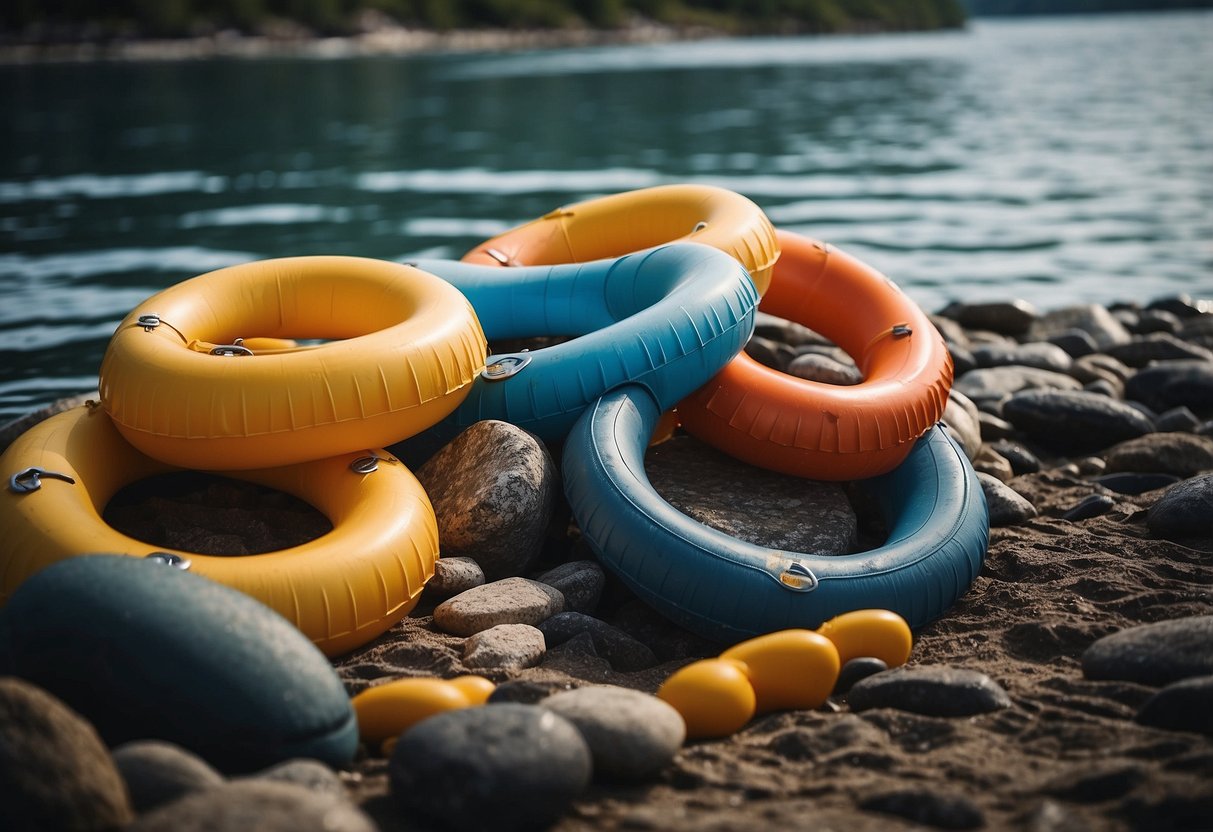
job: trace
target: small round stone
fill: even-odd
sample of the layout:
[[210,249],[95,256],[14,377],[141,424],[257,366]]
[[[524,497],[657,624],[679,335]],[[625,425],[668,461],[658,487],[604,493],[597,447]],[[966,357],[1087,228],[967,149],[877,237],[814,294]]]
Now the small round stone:
[[873,675],[888,670],[888,665],[879,658],[871,657],[859,657],[850,660],[843,665],[839,673],[838,680],[833,691],[833,695],[845,695],[859,681]]
[[221,785],[224,781],[223,776],[201,758],[175,744],[158,740],[134,740],[113,749],[113,760],[126,783],[133,808],[140,814],[180,798],[187,794]]
[[942,666],[924,666],[913,668],[901,667],[863,679],[852,687],[848,699],[852,710],[857,711],[886,707],[931,716],[969,716],[1009,707],[1012,703],[1007,693],[984,673],[965,669]]

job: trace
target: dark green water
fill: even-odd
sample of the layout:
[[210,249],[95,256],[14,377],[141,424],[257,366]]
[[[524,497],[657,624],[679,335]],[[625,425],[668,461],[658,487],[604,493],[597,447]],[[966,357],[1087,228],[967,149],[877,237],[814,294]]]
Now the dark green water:
[[727,186],[757,201],[776,223],[838,244],[883,270],[928,310],[949,300],[1022,297],[1046,308],[1074,302],[1141,300],[1178,292],[1213,295],[1213,13],[982,21],[963,33],[820,39],[768,39],[528,53],[318,60],[0,66],[0,420],[94,386],[102,353],[117,321],[144,297],[185,277],[250,259],[312,253],[353,254],[381,258],[456,257],[486,237],[561,205],[591,196],[668,182],[695,181]]

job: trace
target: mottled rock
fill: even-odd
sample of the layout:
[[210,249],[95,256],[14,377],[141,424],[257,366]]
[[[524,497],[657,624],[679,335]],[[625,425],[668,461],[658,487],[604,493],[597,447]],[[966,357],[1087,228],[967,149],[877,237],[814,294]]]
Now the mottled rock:
[[959,390],[952,389],[941,420],[945,428],[963,449],[967,457],[971,460],[979,453],[981,446],[981,436],[980,413],[975,403]]
[[478,561],[488,580],[520,575],[531,568],[540,554],[557,487],[555,467],[543,443],[520,428],[498,420],[484,420],[469,427],[415,472],[432,502],[437,520],[443,556],[468,556]]
[[1076,522],[1105,514],[1115,506],[1115,501],[1106,495],[1100,494],[1090,494],[1062,514],[1061,518],[1068,521]]
[[1054,335],[1073,329],[1079,329],[1090,335],[1102,351],[1113,345],[1127,342],[1131,336],[1122,324],[1103,306],[1095,304],[1066,307],[1049,311],[1037,319],[1029,329],[1028,336],[1030,340],[1047,340]]
[[535,579],[559,590],[565,598],[565,610],[591,614],[598,605],[605,583],[605,576],[601,567],[596,560],[583,560],[569,561],[539,575]]
[[564,600],[559,591],[545,584],[519,577],[511,577],[470,589],[443,602],[434,610],[434,624],[444,631],[456,635],[467,636],[503,624],[523,624],[536,625],[564,609]]
[[34,685],[13,677],[0,677],[0,827],[10,832],[47,832],[51,830],[107,830],[121,827],[133,817],[123,779],[93,727],[58,699]]
[[941,829],[958,830],[977,829],[985,824],[984,814],[978,806],[966,797],[958,795],[942,795],[922,786],[880,793],[863,798],[858,804],[860,809],[892,815],[920,824]]
[[565,718],[546,708],[519,704],[495,704],[484,707],[448,711],[419,723],[400,736],[390,760],[390,785],[393,798],[406,815],[419,815],[447,829],[491,829],[506,832],[540,829],[561,816],[590,783],[593,757],[580,732]]
[[440,557],[435,563],[434,574],[425,586],[426,593],[440,597],[450,597],[484,584],[486,577],[480,565],[475,559],[468,557],[453,556],[451,557]]
[[1213,363],[1213,351],[1197,345],[1187,343],[1166,332],[1155,332],[1145,335],[1133,337],[1129,342],[1109,347],[1105,352],[1130,367],[1139,368],[1156,361],[1183,360],[1195,360]]
[[1213,534],[1213,474],[1206,474],[1176,483],[1170,487],[1148,512],[1147,523],[1151,532],[1158,537],[1172,539]]
[[287,783],[302,787],[311,793],[347,800],[347,791],[339,776],[332,769],[316,760],[306,759],[295,759],[286,761],[250,775],[250,779]]
[[856,657],[843,664],[831,695],[840,696],[845,695],[859,681],[875,674],[888,670],[888,665],[881,659],[874,657]]
[[1213,614],[1175,619],[1132,627],[1098,639],[1083,652],[1081,662],[1084,674],[1088,679],[1128,681],[1147,685],[1160,686],[1190,678],[1213,674]]
[[654,488],[669,503],[697,521],[755,545],[788,551],[836,554],[855,551],[858,520],[841,486],[780,474],[741,464],[690,436],[681,435],[647,449],[645,467]]
[[1006,302],[981,302],[971,303],[953,302],[939,312],[941,316],[955,320],[967,329],[986,330],[1006,335],[1020,335],[1029,331],[1037,317],[1037,311],[1030,303],[1021,300]]
[[1027,390],[1079,390],[1082,384],[1071,376],[1046,370],[1027,367],[1008,366],[972,370],[956,379],[953,392],[959,392],[967,396],[981,409],[990,411],[990,405],[1004,400],[1016,393]]
[[142,814],[194,792],[216,787],[225,782],[223,776],[201,758],[175,744],[157,740],[135,740],[113,749],[113,761],[126,784],[132,806],[137,813]]
[[1161,411],[1177,406],[1185,406],[1199,413],[1204,413],[1213,407],[1213,362],[1188,360],[1160,362],[1140,370],[1129,378],[1125,386],[1125,396],[1143,403],[1157,411]]
[[1135,718],[1138,723],[1169,730],[1188,731],[1213,735],[1213,675],[1207,675],[1187,679],[1168,685],[1154,695],[1141,707]]
[[989,475],[1004,482],[1008,481],[1015,475],[1010,462],[989,445],[983,444],[978,454],[973,458],[972,463],[975,470]]
[[972,354],[978,367],[983,368],[1003,366],[1023,366],[1061,373],[1067,373],[1073,362],[1072,357],[1059,346],[1046,342],[1031,342],[1009,346],[985,345],[973,349]]
[[1178,477],[1169,474],[1151,473],[1136,473],[1122,472],[1102,475],[1094,479],[1095,483],[1117,493],[1133,495],[1137,495],[1156,489],[1169,487],[1179,481]]
[[981,483],[989,511],[990,526],[995,527],[1018,525],[1036,516],[1038,511],[1028,500],[996,477],[978,471],[978,478]]
[[1153,433],[1117,444],[1105,451],[1106,470],[1110,472],[1152,472],[1172,474],[1181,478],[1192,477],[1204,471],[1213,470],[1213,438],[1184,433]]
[[464,647],[463,664],[470,669],[495,668],[515,670],[533,666],[541,660],[546,649],[544,634],[536,627],[526,624],[501,624],[471,635],[467,640]]
[[1153,426],[1149,419],[1137,410],[1123,403],[1082,391],[1024,391],[1013,396],[1003,404],[1003,415],[1020,430],[1049,445],[1063,445],[1072,450],[1096,450],[1118,442],[1152,432]]
[[969,716],[1009,707],[1012,703],[1006,692],[985,674],[971,670],[942,666],[907,667],[903,666],[861,680],[852,687],[848,699],[851,709],[858,712],[874,708],[892,708],[932,716]]
[[635,782],[651,778],[671,762],[685,738],[686,730],[682,716],[670,705],[657,697],[631,689],[609,686],[590,686],[556,694],[542,701],[540,705],[565,717],[580,731],[592,754],[594,777],[619,782]]
[[829,356],[811,352],[800,354],[787,365],[786,373],[807,380],[836,385],[854,385],[860,383],[863,379],[862,375],[856,367],[834,359]]
[[1040,460],[1030,450],[1020,443],[1004,439],[991,442],[990,447],[1008,461],[1015,476],[1029,473],[1034,473],[1040,470],[1041,466]]
[[314,793],[299,785],[251,778],[232,781],[211,790],[196,792],[144,815],[127,828],[127,832],[294,832],[305,830],[323,830],[327,832],[376,832],[377,826],[365,813],[351,803],[322,793]]
[[658,660],[650,648],[618,628],[591,616],[576,612],[563,612],[553,616],[541,624],[540,628],[550,647],[560,645],[581,634],[586,634],[591,638],[596,654],[607,660],[614,669],[621,672],[631,672],[648,668],[657,664]]

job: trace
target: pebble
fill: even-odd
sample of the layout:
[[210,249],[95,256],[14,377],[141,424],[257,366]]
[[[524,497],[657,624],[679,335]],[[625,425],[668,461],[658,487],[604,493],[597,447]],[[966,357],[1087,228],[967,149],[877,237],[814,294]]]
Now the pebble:
[[1185,342],[1166,332],[1156,332],[1134,337],[1127,343],[1111,346],[1105,352],[1130,367],[1141,368],[1157,361],[1182,360],[1190,359],[1205,362],[1213,362],[1213,352],[1201,346]]
[[464,645],[463,664],[471,669],[496,668],[508,670],[517,670],[536,665],[540,662],[546,650],[544,633],[535,627],[527,624],[501,624],[474,634],[468,638]]
[[1098,639],[1083,652],[1080,663],[1087,679],[1128,681],[1147,685],[1160,686],[1194,677],[1213,674],[1213,614],[1175,619],[1132,627]]
[[686,727],[681,715],[668,703],[651,695],[627,688],[608,686],[589,686],[556,694],[542,701],[540,705],[566,718],[580,731],[591,753],[595,778],[616,782],[637,782],[651,778],[669,765],[680,748],[686,736]]
[[571,689],[571,685],[566,682],[549,680],[511,679],[498,684],[487,700],[490,704],[512,703],[533,705],[539,703],[553,694]]
[[1135,718],[1138,723],[1169,730],[1195,732],[1213,736],[1213,674],[1186,679],[1169,685],[1160,690],[1144,703]]
[[1054,335],[1073,329],[1080,329],[1092,337],[1100,350],[1104,351],[1111,346],[1128,341],[1131,336],[1121,322],[1116,319],[1108,309],[1099,304],[1088,304],[1060,308],[1046,312],[1034,321],[1028,332],[1028,338],[1032,340],[1047,340]]
[[754,335],[794,347],[798,347],[806,344],[818,344],[829,343],[827,339],[806,326],[759,310],[755,317]]
[[1201,421],[1190,409],[1184,406],[1177,406],[1169,409],[1158,415],[1155,420],[1155,424],[1158,431],[1167,432],[1194,432],[1199,428]]
[[315,793],[298,784],[255,779],[234,780],[206,792],[196,792],[144,815],[128,827],[125,832],[292,832],[306,830],[323,830],[327,832],[377,832],[378,827],[364,812],[345,799],[337,799],[326,793]]
[[537,625],[564,608],[564,600],[559,591],[545,584],[519,577],[510,577],[470,589],[445,601],[434,609],[434,624],[443,631],[462,636],[469,636],[502,624],[522,624]]
[[1115,507],[1115,502],[1111,497],[1101,494],[1090,494],[1062,514],[1061,519],[1073,522],[1087,519],[1105,514]]
[[849,386],[861,383],[863,378],[857,367],[843,363],[825,355],[811,352],[799,355],[788,364],[786,372],[801,379],[828,384]]
[[919,667],[901,667],[860,680],[852,688],[847,699],[852,710],[858,712],[874,708],[891,708],[931,716],[969,716],[993,711],[1011,706],[1011,699],[1003,689],[985,674],[972,670],[942,666],[923,666]]
[[984,368],[1002,366],[1023,366],[1060,373],[1068,373],[1074,359],[1062,348],[1054,344],[1046,342],[1030,342],[1008,346],[992,345],[984,345],[973,349],[972,354],[978,368]]
[[887,663],[876,657],[858,657],[848,661],[841,667],[838,678],[833,690],[832,695],[839,696],[847,694],[858,681],[889,669]]
[[1040,441],[1055,445],[1061,444],[1071,449],[1097,449],[1153,431],[1153,425],[1147,417],[1128,405],[1099,395],[1080,391],[1025,391],[1014,395],[1003,404],[1003,416],[1019,428]]
[[885,792],[863,798],[858,804],[860,809],[892,815],[906,819],[915,823],[940,829],[957,830],[975,829],[985,825],[985,815],[974,802],[963,796],[938,794],[925,787],[914,787],[889,792]]
[[1139,312],[1134,326],[1129,329],[1134,334],[1147,334],[1153,332],[1159,332],[1178,333],[1182,328],[1182,323],[1178,316],[1168,311],[1161,309],[1144,309]]
[[584,559],[567,562],[536,576],[535,580],[553,587],[561,592],[565,600],[565,610],[590,614],[597,608],[605,585],[605,574],[597,561]]
[[0,613],[0,650],[9,671],[42,685],[90,719],[110,745],[149,736],[180,744],[224,772],[256,770],[298,756],[314,757],[338,767],[350,763],[358,746],[357,723],[346,691],[328,659],[287,620],[249,596],[189,572],[146,559],[124,556],[89,555],[62,560],[37,572],[17,589]]
[[944,426],[965,452],[966,457],[972,460],[980,451],[982,439],[980,416],[981,412],[974,402],[959,390],[953,389],[950,394],[941,419]]
[[121,828],[132,819],[132,810],[122,778],[107,749],[91,725],[53,695],[21,679],[0,676],[0,827],[9,832],[45,832],[49,830],[99,831]]
[[1165,488],[1180,481],[1175,475],[1155,473],[1132,473],[1122,472],[1102,475],[1094,478],[1093,482],[1115,492],[1123,494],[1136,495],[1161,488]]
[[484,584],[486,577],[479,563],[473,558],[457,556],[439,557],[435,564],[434,574],[425,586],[427,593],[441,597],[450,597]]
[[649,668],[657,664],[658,660],[651,648],[619,629],[597,618],[578,612],[562,612],[544,621],[539,627],[549,646],[560,645],[581,634],[586,634],[591,638],[595,652],[609,663],[612,668],[620,672],[632,672]]
[[1044,342],[1053,344],[1061,348],[1072,358],[1078,358],[1098,352],[1099,348],[1094,338],[1086,332],[1080,329],[1071,328],[1051,336]]
[[1138,371],[1127,380],[1125,387],[1125,396],[1145,404],[1157,411],[1163,411],[1176,406],[1184,406],[1200,413],[1213,407],[1213,362],[1205,361],[1184,360],[1160,362]]
[[1151,532],[1158,537],[1168,539],[1213,535],[1213,474],[1203,474],[1180,482],[1170,487],[1149,510],[1147,524]]
[[1132,370],[1121,362],[1103,353],[1097,353],[1076,359],[1070,370],[1070,375],[1082,383],[1086,384],[1102,381],[1108,382],[1116,392],[1116,398],[1123,397],[1126,381],[1133,374]]
[[1213,438],[1198,436],[1186,433],[1153,433],[1120,443],[1108,449],[1104,454],[1108,472],[1144,472],[1172,474],[1181,478],[1188,478],[1205,471],[1213,470]]
[[854,551],[857,544],[857,518],[843,488],[837,483],[820,482],[772,472],[739,463],[690,436],[680,435],[648,449],[644,466],[654,488],[666,501],[695,520],[736,538],[761,546],[784,551],[840,554]]
[[1021,443],[1004,439],[1000,439],[991,443],[990,447],[1008,461],[1011,466],[1014,475],[1019,475],[1038,472],[1041,468],[1040,459]]
[[1037,310],[1028,302],[1020,300],[1005,302],[977,302],[973,303],[953,302],[940,311],[939,315],[954,320],[966,328],[971,329],[986,330],[1007,335],[1021,335],[1028,332],[1038,317]]
[[391,795],[405,815],[416,814],[449,829],[490,829],[502,832],[539,829],[560,817],[591,782],[592,754],[578,729],[565,718],[546,708],[519,704],[495,704],[480,708],[448,711],[416,725],[401,736],[391,756],[389,770]]
[[126,784],[135,813],[141,814],[191,793],[219,786],[225,782],[224,777],[204,760],[178,745],[158,740],[147,739],[128,742],[114,749],[112,754],[114,763]]
[[348,796],[345,786],[336,772],[319,761],[308,759],[296,759],[283,762],[253,774],[249,779],[288,783],[304,788],[311,793],[346,800]]
[[956,379],[953,390],[967,396],[982,410],[994,412],[993,408],[1014,394],[1027,390],[1081,390],[1082,382],[1072,376],[1041,369],[1011,366],[976,369],[968,372]]
[[489,581],[522,574],[530,570],[540,555],[558,486],[556,470],[544,443],[520,428],[498,420],[484,420],[471,425],[415,472],[429,496],[435,510],[443,556],[466,556],[477,560]]
[[1020,524],[1037,516],[1037,511],[1033,504],[1001,480],[986,473],[978,472],[977,475],[980,482],[988,505],[990,525],[994,527],[1014,526]]
[[973,458],[972,463],[975,470],[980,473],[985,473],[1004,482],[1009,481],[1015,474],[1011,462],[988,444],[983,444],[977,455]]

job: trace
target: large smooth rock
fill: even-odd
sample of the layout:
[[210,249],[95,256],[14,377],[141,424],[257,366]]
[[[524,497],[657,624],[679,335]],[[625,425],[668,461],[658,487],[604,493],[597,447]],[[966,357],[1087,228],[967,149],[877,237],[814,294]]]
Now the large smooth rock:
[[1094,339],[1100,350],[1105,350],[1112,345],[1129,342],[1131,336],[1123,324],[1114,317],[1103,305],[1089,304],[1061,308],[1049,311],[1034,321],[1028,332],[1028,339],[1033,340],[1045,340],[1071,329],[1080,329],[1087,333]]
[[939,312],[939,315],[956,321],[966,328],[973,329],[986,330],[1006,335],[1019,335],[1028,332],[1038,316],[1037,309],[1023,299],[1008,302],[975,302],[971,303],[953,302]]
[[0,671],[19,675],[45,687],[90,719],[111,745],[138,738],[155,738],[178,743],[224,771],[251,770],[296,757],[314,757],[337,767],[351,762],[358,743],[355,716],[343,686],[325,655],[284,618],[248,596],[207,579],[155,561],[124,556],[92,555],[66,559],[38,572],[18,588],[0,614]]
[[523,624],[501,624],[474,634],[467,639],[464,648],[463,664],[469,669],[494,668],[516,670],[533,666],[541,660],[546,650],[544,634],[534,626]]
[[1213,535],[1213,474],[1207,474],[1182,481],[1170,487],[1150,509],[1147,518],[1147,523],[1153,535],[1168,539]]
[[971,670],[941,666],[907,667],[903,666],[859,680],[849,691],[848,702],[853,711],[862,711],[874,708],[891,708],[932,716],[965,716],[984,713],[1008,707],[1012,704],[1005,690],[983,673]]
[[486,580],[485,574],[477,561],[467,557],[454,556],[437,558],[434,574],[426,584],[425,589],[428,594],[440,597],[450,597],[484,584]]
[[617,782],[635,782],[650,778],[666,767],[673,759],[685,738],[686,728],[682,716],[670,705],[657,697],[632,689],[610,686],[590,686],[552,695],[539,704],[565,717],[580,731],[592,754],[594,777]]
[[564,599],[560,592],[549,585],[519,577],[512,577],[475,587],[443,602],[434,610],[434,624],[447,633],[464,636],[469,636],[502,624],[520,624],[537,625],[564,609]]
[[1166,332],[1156,332],[1135,337],[1127,343],[1109,347],[1105,352],[1130,367],[1142,368],[1155,361],[1190,360],[1213,362],[1213,352],[1199,345],[1187,343]]
[[984,345],[973,349],[972,354],[978,368],[985,368],[1003,366],[1021,366],[1061,373],[1068,372],[1073,362],[1072,357],[1062,348],[1054,344],[1046,342],[1032,342],[1007,346],[995,345]]
[[142,814],[194,792],[216,787],[226,782],[221,774],[199,757],[175,744],[157,740],[135,740],[113,749],[113,760],[126,784],[133,807],[138,813]]
[[975,403],[959,390],[953,389],[950,393],[941,420],[945,428],[961,447],[969,459],[973,460],[980,451],[982,445],[981,422],[981,413]]
[[1175,619],[1132,627],[1098,639],[1085,650],[1080,660],[1084,674],[1088,679],[1129,681],[1147,685],[1161,686],[1193,677],[1213,674],[1213,614]]
[[988,505],[990,526],[997,527],[1017,525],[1035,517],[1038,513],[1032,503],[998,478],[986,473],[978,471],[977,475]]
[[92,726],[51,694],[21,679],[0,676],[0,828],[10,832],[53,832],[60,829],[87,832],[120,828],[133,817],[125,785],[109,753]]
[[323,792],[317,793],[297,784],[254,778],[233,781],[211,790],[194,793],[140,817],[125,832],[292,832],[319,830],[326,832],[378,832],[378,827],[363,811],[347,801]]
[[1123,471],[1165,473],[1187,478],[1213,469],[1213,438],[1184,433],[1153,433],[1120,443],[1105,452],[1106,470],[1110,473]]
[[812,352],[799,355],[788,364],[786,371],[789,375],[808,380],[828,384],[847,386],[858,384],[863,380],[863,376],[854,364],[839,361],[829,356]]
[[644,466],[655,489],[671,505],[701,523],[747,542],[784,551],[838,554],[854,551],[857,541],[857,519],[841,485],[788,476],[741,464],[689,436],[678,436],[648,449]]
[[1213,406],[1213,362],[1186,360],[1160,362],[1139,371],[1130,377],[1126,383],[1125,392],[1126,397],[1139,401],[1157,411],[1162,411],[1175,406],[1185,406],[1199,413],[1207,413]]
[[1082,384],[1071,376],[1047,370],[1017,366],[1005,366],[976,369],[968,372],[956,379],[953,389],[969,397],[981,409],[988,410],[990,406],[1024,390],[1046,389],[1055,390],[1079,390]]
[[1177,731],[1189,731],[1213,735],[1213,674],[1183,680],[1164,687],[1142,706],[1134,719],[1141,724]]
[[539,557],[557,488],[557,472],[544,444],[521,428],[496,420],[484,420],[469,427],[415,472],[434,506],[444,556],[467,556],[477,561],[490,581],[527,572]]
[[616,671],[629,672],[650,668],[658,663],[657,657],[649,647],[621,630],[597,618],[579,612],[563,612],[551,617],[540,625],[548,646],[553,647],[563,644],[585,633],[591,640],[596,654],[606,660]]
[[1003,416],[1018,428],[1039,441],[1054,446],[1064,446],[1073,450],[1098,450],[1115,443],[1153,432],[1153,426],[1149,418],[1133,407],[1106,397],[1083,391],[1026,391],[1013,396],[1003,404]]
[[530,705],[507,703],[445,712],[415,725],[399,737],[389,763],[391,794],[404,813],[420,815],[440,827],[456,830],[491,830],[503,832],[541,829],[562,815],[591,782],[592,755],[579,730],[565,718],[550,710]]

